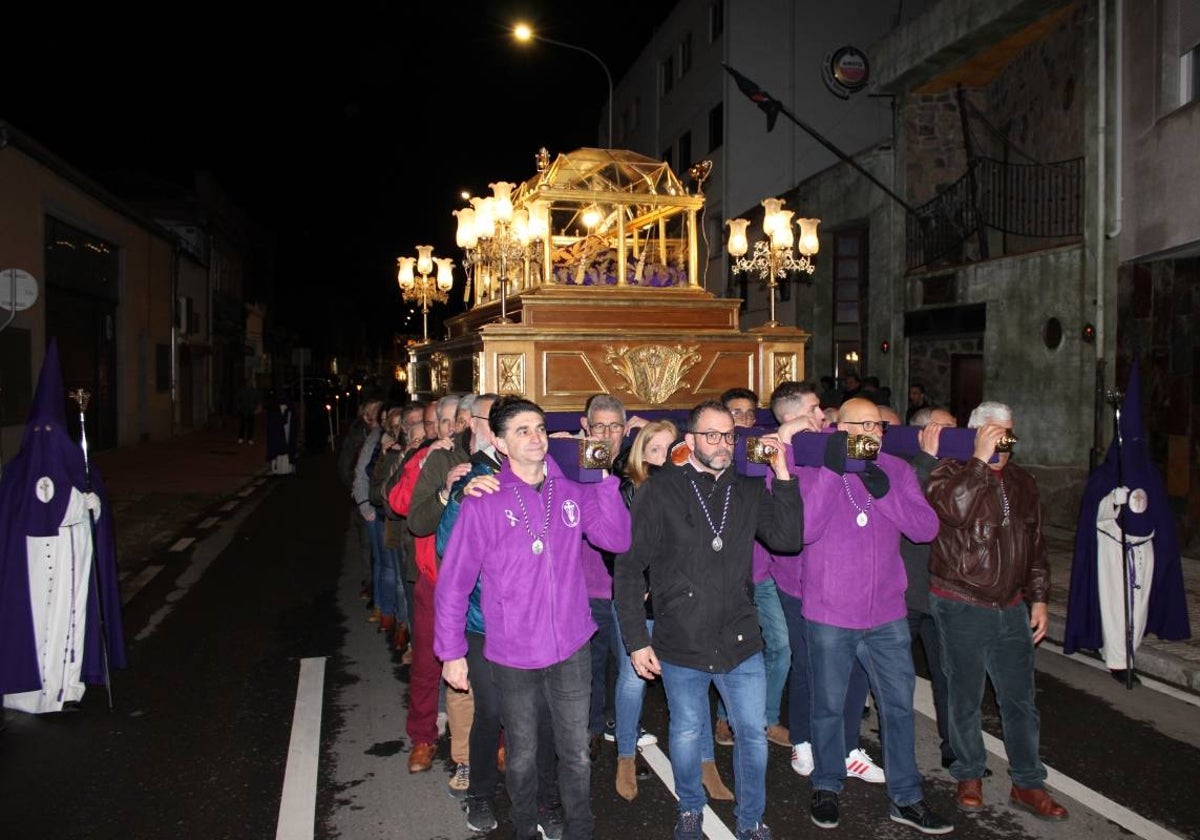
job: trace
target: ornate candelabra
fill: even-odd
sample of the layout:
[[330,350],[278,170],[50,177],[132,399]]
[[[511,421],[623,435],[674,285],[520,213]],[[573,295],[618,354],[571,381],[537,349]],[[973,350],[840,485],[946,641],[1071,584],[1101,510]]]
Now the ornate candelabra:
[[[453,261],[449,258],[436,258],[432,256],[433,246],[423,245],[417,247],[418,257],[398,257],[398,282],[404,301],[420,302],[423,316],[423,343],[428,343],[428,311],[431,302],[445,303],[448,299],[448,294],[453,285]],[[436,279],[430,278],[435,264],[437,265]]]
[[796,220],[801,232],[798,245],[799,259],[792,251],[795,242],[792,226],[793,211],[782,209],[783,199],[769,198],[761,202],[764,209],[763,230],[768,238],[755,241],[752,257],[746,257],[748,246],[746,231],[749,221],[741,218],[727,220],[730,231],[727,247],[728,253],[735,258],[733,273],[754,272],[767,284],[770,312],[766,327],[773,328],[780,326],[775,316],[775,291],[781,281],[787,279],[789,272],[799,272],[811,275],[815,270],[815,264],[811,259],[819,250],[817,231],[820,220],[815,218],[804,218]]
[[465,251],[464,267],[473,279],[479,300],[490,296],[494,281],[502,308],[498,323],[512,323],[507,316],[507,300],[510,282],[510,264],[522,264],[522,285],[528,285],[531,259],[549,235],[549,207],[545,201],[531,201],[527,206],[514,209],[510,193],[516,185],[509,182],[489,183],[493,196],[470,198],[471,207],[452,211],[457,219],[456,243]]

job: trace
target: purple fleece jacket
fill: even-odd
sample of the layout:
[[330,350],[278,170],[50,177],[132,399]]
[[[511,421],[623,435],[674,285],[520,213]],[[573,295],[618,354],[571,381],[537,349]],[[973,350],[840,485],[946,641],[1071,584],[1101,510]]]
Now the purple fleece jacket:
[[[444,554],[435,595],[435,656],[444,661],[465,657],[467,650],[465,631],[468,597],[482,574],[481,606],[486,628],[484,655],[490,661],[512,668],[540,669],[566,660],[591,638],[597,628],[591,616],[583,568],[583,535],[596,545],[618,554],[630,547],[631,531],[629,512],[619,494],[619,480],[611,476],[596,484],[578,484],[566,478],[553,459],[547,459],[547,478],[539,492],[515,475],[507,461],[497,475],[501,486],[497,493],[465,498]],[[541,535],[546,520],[549,495],[549,522],[541,555],[532,552],[533,534]],[[527,530],[518,494],[530,521]]]
[[[866,527],[856,524],[857,510],[848,498],[843,476],[823,467],[800,467],[800,485],[804,506],[804,549],[800,557],[804,569],[801,584],[804,617],[808,620],[848,629],[869,629],[907,616],[905,597],[907,577],[900,549],[900,534],[919,544],[932,541],[938,533],[938,518],[922,492],[913,469],[904,460],[881,452],[874,463],[887,475],[891,486],[882,499],[871,499]],[[870,494],[855,474],[845,475],[851,497],[863,509]],[[775,575],[779,587],[791,595],[790,583],[781,582],[782,564],[776,564]]]

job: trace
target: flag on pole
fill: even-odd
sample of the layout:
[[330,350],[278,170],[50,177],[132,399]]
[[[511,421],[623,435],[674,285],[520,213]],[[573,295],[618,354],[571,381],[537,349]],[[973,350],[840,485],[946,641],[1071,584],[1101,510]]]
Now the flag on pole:
[[766,114],[768,134],[774,127],[779,114],[783,109],[783,104],[768,93],[754,82],[728,65],[723,63],[721,64],[733,78],[740,90]]

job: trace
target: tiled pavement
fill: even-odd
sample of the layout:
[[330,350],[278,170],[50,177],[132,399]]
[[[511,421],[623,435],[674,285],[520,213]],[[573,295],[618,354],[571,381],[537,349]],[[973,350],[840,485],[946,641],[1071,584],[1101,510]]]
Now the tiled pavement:
[[[237,498],[238,491],[267,473],[262,431],[254,444],[238,444],[232,430],[203,430],[183,434],[166,441],[157,441],[95,454],[94,461],[107,486],[117,528],[119,560],[123,575],[131,574],[155,553],[163,551],[184,531],[203,523],[205,516],[219,509],[218,501]],[[1169,643],[1148,635],[1136,654],[1139,672],[1200,694],[1200,627],[1200,560],[1185,557],[1182,561],[1193,639]],[[1062,643],[1074,539],[1073,530],[1047,526],[1046,535],[1052,570],[1049,641]]]

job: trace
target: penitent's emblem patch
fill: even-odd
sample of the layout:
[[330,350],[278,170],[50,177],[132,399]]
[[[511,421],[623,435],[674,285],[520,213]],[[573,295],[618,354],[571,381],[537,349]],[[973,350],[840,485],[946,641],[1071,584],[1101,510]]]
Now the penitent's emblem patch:
[[578,503],[571,499],[567,499],[562,502],[561,509],[562,520],[564,524],[571,528],[577,527],[580,521],[580,513]]
[[36,481],[35,490],[35,495],[42,503],[48,503],[53,499],[55,491],[54,482],[47,476],[43,476]]

